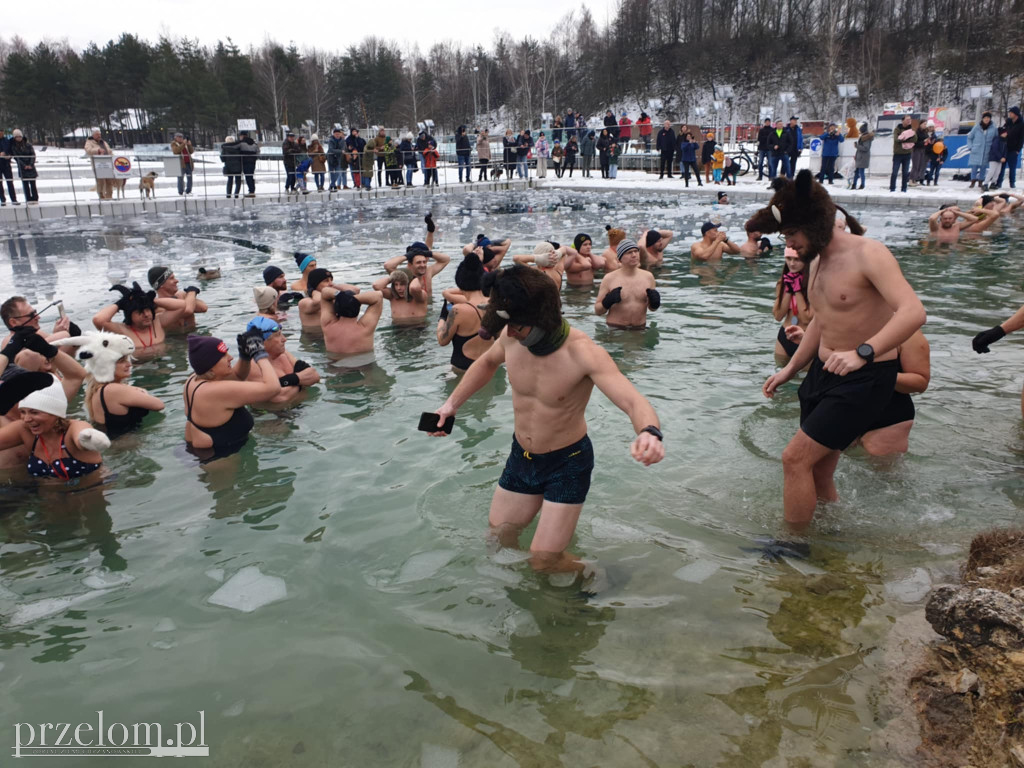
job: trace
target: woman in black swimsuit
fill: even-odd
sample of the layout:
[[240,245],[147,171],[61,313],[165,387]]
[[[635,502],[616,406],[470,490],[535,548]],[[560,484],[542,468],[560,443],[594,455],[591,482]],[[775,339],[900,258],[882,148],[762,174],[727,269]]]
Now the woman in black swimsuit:
[[[185,439],[191,448],[218,457],[237,451],[246,441],[254,423],[252,416],[245,405],[271,401],[281,389],[279,378],[264,349],[262,335],[245,333],[238,337],[240,361],[233,367],[226,343],[214,337],[188,336],[188,361],[196,373],[186,381],[183,395],[186,417]],[[251,363],[259,365],[263,381],[245,381]]]
[[[164,404],[160,399],[150,394],[143,389],[126,383],[131,375],[132,365],[130,356],[126,355],[117,359],[112,380],[104,381],[91,371],[87,384],[85,402],[92,422],[104,426],[108,436],[113,437],[135,430],[150,412],[164,410]],[[86,369],[90,369],[89,361],[85,360]]]
[[493,344],[493,339],[483,339],[478,335],[482,313],[478,306],[485,303],[486,299],[481,290],[481,282],[484,271],[479,257],[474,253],[469,253],[458,267],[455,277],[457,289],[448,289],[443,292],[445,302],[436,330],[438,343],[442,346],[452,345],[451,365],[456,372],[462,373]]

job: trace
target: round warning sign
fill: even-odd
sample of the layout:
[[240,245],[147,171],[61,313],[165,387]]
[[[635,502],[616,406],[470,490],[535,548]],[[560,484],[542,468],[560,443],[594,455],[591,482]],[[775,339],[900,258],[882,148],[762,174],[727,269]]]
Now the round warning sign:
[[130,173],[132,165],[130,159],[124,156],[116,156],[113,161],[113,166],[116,174],[122,175],[126,175]]

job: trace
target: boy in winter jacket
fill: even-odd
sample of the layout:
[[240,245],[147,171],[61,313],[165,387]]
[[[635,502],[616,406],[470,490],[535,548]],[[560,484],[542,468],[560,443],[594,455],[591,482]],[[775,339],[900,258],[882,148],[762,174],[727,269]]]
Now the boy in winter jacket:
[[989,166],[988,173],[982,188],[985,191],[996,186],[1004,164],[1006,162],[1007,146],[1007,129],[1001,126],[998,130],[997,135],[993,140],[989,152]]

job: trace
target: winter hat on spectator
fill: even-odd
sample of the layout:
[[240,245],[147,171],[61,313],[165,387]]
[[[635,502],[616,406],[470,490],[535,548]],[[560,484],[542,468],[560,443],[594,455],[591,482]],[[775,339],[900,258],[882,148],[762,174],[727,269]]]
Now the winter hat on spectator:
[[253,288],[254,298],[259,312],[265,312],[274,307],[278,299],[278,295],[276,290],[268,286],[257,286]]
[[23,138],[23,134],[21,130],[19,129],[14,129],[13,133],[12,131],[12,136],[15,138]]
[[284,275],[285,273],[278,266],[270,265],[264,269],[262,275],[266,285],[270,285],[275,279]]
[[101,133],[101,129],[95,126],[90,129],[90,133]]
[[1010,107],[1008,111],[1013,114],[1019,119],[1021,118],[1021,111],[1019,106]]
[[51,382],[47,387],[33,391],[21,400],[19,405],[22,409],[35,410],[62,418],[67,418],[67,398],[60,381],[51,375]]
[[319,137],[317,133],[313,133],[310,138],[311,141],[319,141]]

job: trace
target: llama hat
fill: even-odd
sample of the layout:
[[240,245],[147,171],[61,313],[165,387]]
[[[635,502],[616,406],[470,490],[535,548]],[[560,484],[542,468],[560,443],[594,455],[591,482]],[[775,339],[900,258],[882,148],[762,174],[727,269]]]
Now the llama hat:
[[135,346],[132,340],[126,335],[102,332],[93,332],[80,336],[61,339],[54,342],[54,346],[75,346],[79,347],[76,357],[97,382],[104,383],[113,381],[116,363],[122,358],[133,354]]

